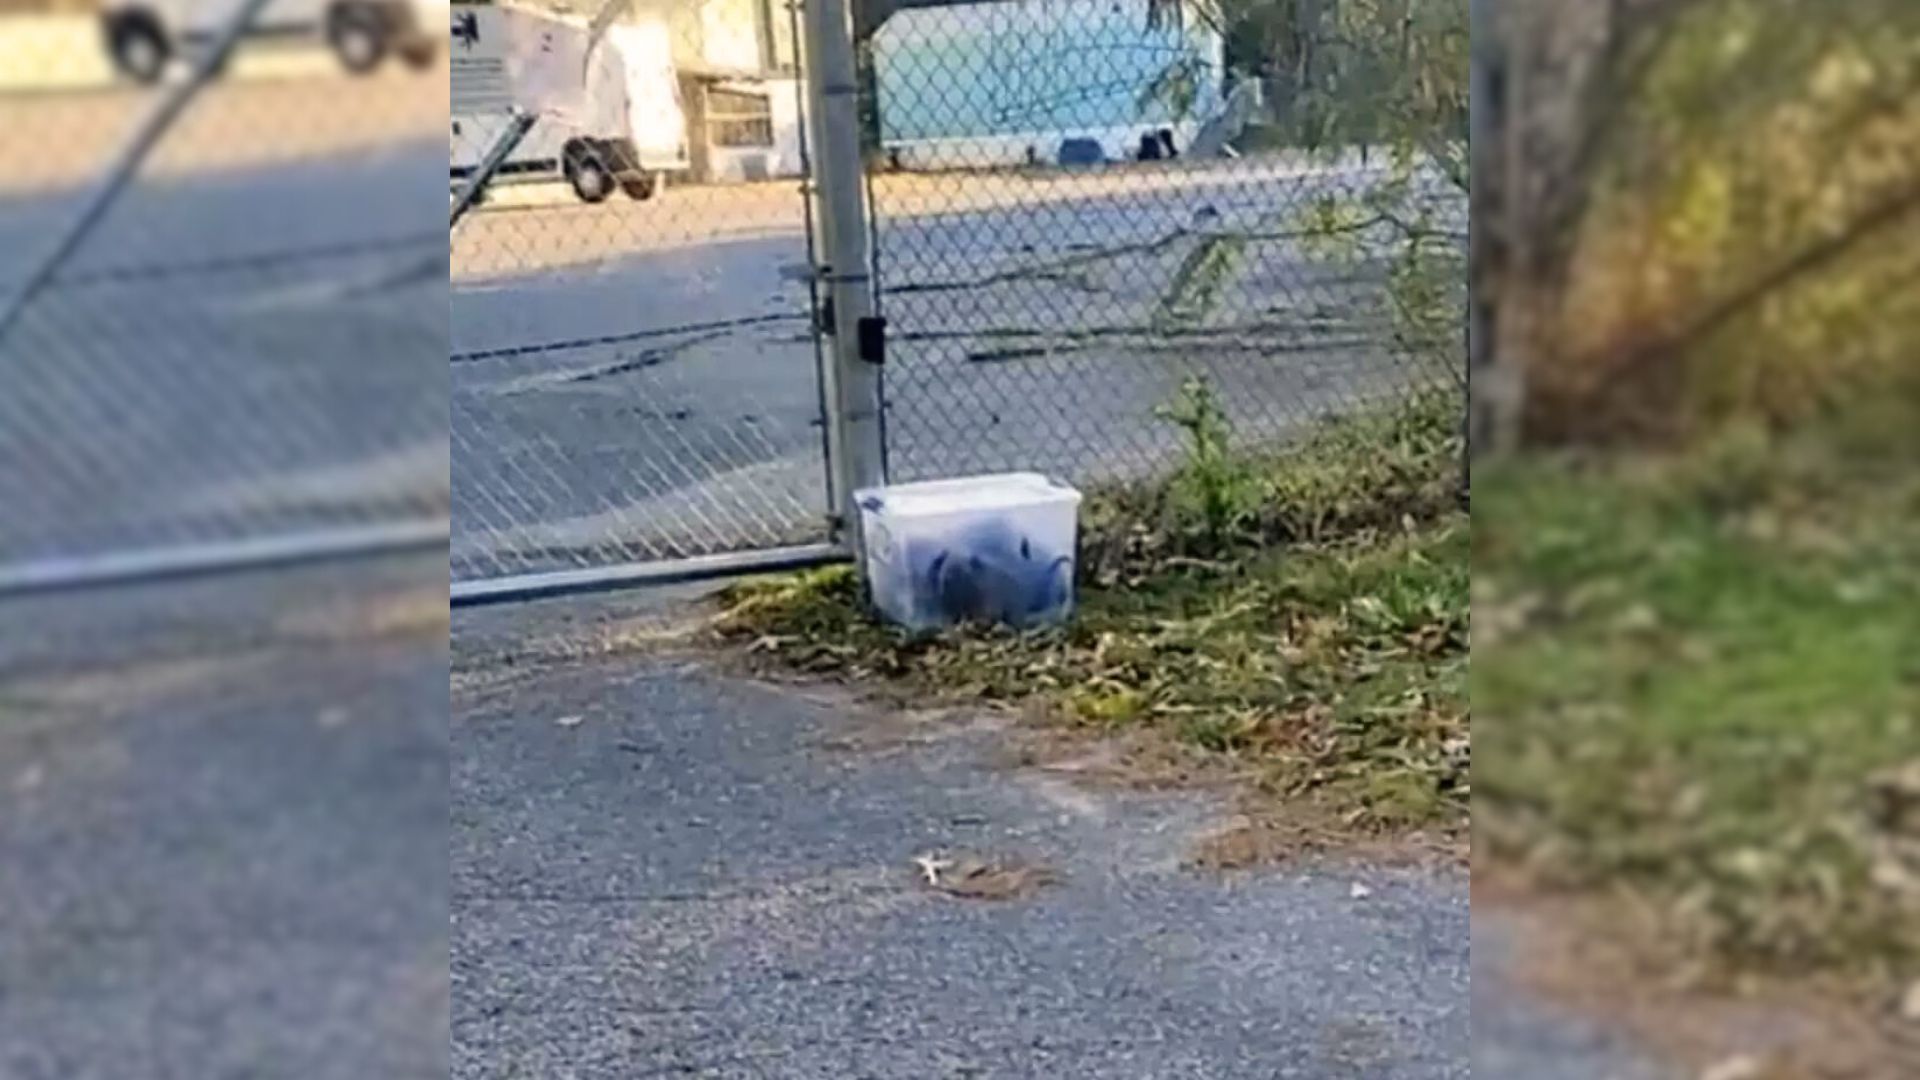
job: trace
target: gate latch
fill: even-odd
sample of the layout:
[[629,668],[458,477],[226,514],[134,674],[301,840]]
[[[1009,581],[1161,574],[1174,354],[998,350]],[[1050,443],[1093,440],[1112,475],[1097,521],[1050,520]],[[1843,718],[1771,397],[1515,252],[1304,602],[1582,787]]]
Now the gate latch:
[[863,361],[876,365],[885,365],[886,319],[880,316],[869,316],[859,319],[857,325],[857,335],[858,355]]

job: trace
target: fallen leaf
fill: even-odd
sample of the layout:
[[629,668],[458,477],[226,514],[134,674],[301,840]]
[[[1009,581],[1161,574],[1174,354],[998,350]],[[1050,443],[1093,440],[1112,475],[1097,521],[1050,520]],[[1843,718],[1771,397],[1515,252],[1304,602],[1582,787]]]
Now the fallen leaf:
[[940,873],[953,865],[951,860],[944,859],[928,854],[915,857],[913,861],[918,866],[929,885],[937,887],[940,883],[939,879]]
[[1058,881],[1058,875],[1044,866],[1018,861],[997,861],[968,856],[950,859],[922,856],[916,860],[931,887],[952,896],[970,899],[997,900],[1013,898]]

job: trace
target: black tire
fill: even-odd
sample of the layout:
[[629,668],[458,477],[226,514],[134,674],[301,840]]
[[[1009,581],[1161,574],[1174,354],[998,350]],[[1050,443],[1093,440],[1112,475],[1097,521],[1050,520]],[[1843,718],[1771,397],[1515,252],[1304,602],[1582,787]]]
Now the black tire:
[[156,18],[143,12],[134,12],[109,19],[105,28],[108,51],[116,70],[126,77],[141,84],[153,84],[161,79],[173,57],[173,47],[164,30]]
[[403,44],[398,48],[397,53],[402,63],[411,70],[425,70],[433,66],[439,55],[438,45],[429,40],[415,40]]
[[651,171],[623,176],[620,180],[619,185],[622,192],[634,201],[645,201],[655,197],[661,186],[659,176]]
[[566,149],[563,166],[566,177],[578,198],[584,203],[597,204],[605,201],[616,187],[615,178],[598,153],[591,148],[577,144]]
[[348,2],[334,5],[328,12],[326,30],[329,45],[344,69],[353,74],[366,74],[378,68],[392,49],[393,44],[387,21],[377,9],[364,4]]

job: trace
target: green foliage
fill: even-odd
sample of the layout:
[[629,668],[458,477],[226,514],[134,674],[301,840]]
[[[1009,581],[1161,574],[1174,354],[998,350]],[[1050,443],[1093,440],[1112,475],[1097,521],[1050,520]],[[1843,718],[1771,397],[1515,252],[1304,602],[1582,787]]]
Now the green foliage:
[[1920,759],[1920,684],[1913,679],[1912,642],[1920,639],[1920,493],[1913,477],[1823,444],[1781,442],[1750,427],[1679,461],[1514,462],[1475,478],[1473,691],[1483,768],[1474,813],[1477,848],[1558,882],[1628,890],[1667,914],[1667,926],[1695,952],[1733,965],[1799,975],[1821,970],[1885,979],[1920,962],[1920,919],[1869,878],[1877,857],[1868,800],[1869,780],[1886,767]]
[[1181,511],[1196,517],[1210,546],[1218,549],[1240,534],[1257,510],[1257,501],[1262,493],[1250,462],[1232,450],[1232,427],[1209,382],[1198,377],[1186,379],[1176,401],[1155,411],[1157,416],[1180,427],[1187,437],[1187,456],[1172,481],[1172,493]]
[[1154,325],[1162,331],[1192,326],[1201,323],[1218,303],[1225,286],[1242,263],[1247,246],[1246,238],[1230,234],[1202,236],[1183,260],[1163,294],[1154,314]]
[[[1745,419],[1789,427],[1862,395],[1877,395],[1911,363],[1909,343],[1920,326],[1915,305],[1900,302],[1920,272],[1920,247],[1910,240],[1920,223],[1920,5],[1884,0],[1832,4],[1810,0],[1651,0],[1595,38],[1610,45],[1587,65],[1543,64],[1556,15],[1581,11],[1574,0],[1543,6],[1539,33],[1517,44],[1536,71],[1527,143],[1564,148],[1520,163],[1529,173],[1515,221],[1544,254],[1507,284],[1532,318],[1529,432],[1547,441],[1684,440]],[[1552,79],[1587,67],[1594,72],[1570,90]]]
[[1452,391],[1428,391],[1398,403],[1326,421],[1295,442],[1252,450],[1231,448],[1226,420],[1205,384],[1193,384],[1169,410],[1187,419],[1189,455],[1170,481],[1113,486],[1093,492],[1083,510],[1082,579],[1103,587],[1145,580],[1170,562],[1230,559],[1264,548],[1289,544],[1319,544],[1368,530],[1401,528],[1409,521],[1429,521],[1453,511],[1459,504],[1461,458],[1459,400]]
[[[1467,4],[1457,0],[1167,0],[1150,6],[1149,24],[1198,23],[1220,34],[1228,43],[1229,65],[1238,76],[1264,78],[1276,97],[1282,126],[1297,146],[1338,156],[1357,146],[1379,147],[1387,166],[1383,176],[1367,179],[1359,189],[1309,204],[1295,227],[1310,253],[1369,269],[1385,262],[1387,282],[1378,295],[1380,315],[1393,332],[1396,352],[1436,372],[1464,372],[1465,235],[1435,221],[1424,181],[1437,173],[1459,194],[1470,185],[1466,150],[1469,90]],[[1189,254],[1164,296],[1156,321],[1178,326],[1202,318],[1241,263],[1247,237],[1208,236]],[[1191,50],[1171,61],[1142,94],[1141,108],[1158,102],[1185,116],[1197,106],[1195,91],[1206,58]]]
[[[1463,191],[1468,184],[1466,155],[1469,89],[1467,4],[1462,0],[1162,0],[1149,5],[1149,24],[1195,21],[1223,37],[1231,75],[1265,79],[1277,95],[1283,126],[1301,147],[1341,150],[1360,144],[1413,147],[1428,157]],[[1174,59],[1141,100],[1168,104],[1182,115],[1193,108],[1195,52]]]
[[1192,115],[1199,102],[1199,89],[1205,83],[1210,66],[1207,60],[1196,52],[1188,51],[1174,59],[1143,87],[1136,101],[1136,109],[1144,113],[1157,104],[1164,105],[1176,118]]

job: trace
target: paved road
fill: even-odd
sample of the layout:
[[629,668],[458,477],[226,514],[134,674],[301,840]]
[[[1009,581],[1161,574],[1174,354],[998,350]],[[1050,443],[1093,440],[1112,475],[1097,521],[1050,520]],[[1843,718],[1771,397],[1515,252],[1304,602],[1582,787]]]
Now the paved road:
[[[996,724],[891,715],[848,703],[841,694],[744,684],[672,658],[600,657],[592,643],[679,619],[705,588],[683,587],[457,612],[453,624],[453,1075],[463,1079],[524,1076],[901,1077],[1298,1077],[1319,1080],[1471,1076],[1488,1080],[1678,1080],[1686,1076],[1604,1022],[1542,997],[1528,980],[1528,924],[1505,910],[1472,911],[1461,874],[1391,870],[1348,860],[1215,880],[1179,868],[1194,838],[1226,813],[1213,796],[1135,796],[1079,785],[1072,774],[1014,766],[1013,735]],[[939,848],[1030,857],[1066,873],[1065,885],[1004,904],[954,901],[920,889],[910,859]],[[1355,901],[1355,881],[1376,891]]]
[[447,1075],[447,663],[443,580],[437,559],[25,601],[0,602],[0,948],[0,1076],[10,1080],[159,1080],[171,1077],[295,1076],[317,1080],[429,1080]]
[[[1234,163],[1166,169],[1121,169],[1083,176],[881,177],[875,183],[884,310],[890,322],[888,436],[897,479],[1038,466],[1083,481],[1156,466],[1174,452],[1176,434],[1151,416],[1193,371],[1211,375],[1244,431],[1270,435],[1406,385],[1408,368],[1391,355],[1377,291],[1383,265],[1318,256],[1290,237],[1243,238],[1295,229],[1302,206],[1367,182],[1359,170]],[[641,558],[815,537],[824,511],[818,404],[806,285],[790,271],[807,260],[802,206],[791,184],[749,189],[681,189],[644,205],[616,199],[597,208],[525,199],[477,214],[454,243],[452,304],[455,572],[499,573],[609,557]],[[1184,277],[1192,310],[1167,306]],[[1228,267],[1210,286],[1208,265]]]
[[[359,520],[439,514],[446,505],[445,291],[439,277],[440,153],[437,124],[410,140],[398,138],[416,81],[381,80],[395,116],[366,114],[376,101],[355,81],[333,78],[304,84],[222,87],[163,154],[176,166],[142,175],[0,347],[0,502],[11,509],[0,525],[0,563],[209,539],[254,536]],[[54,186],[0,191],[0,294],[17,287],[77,208],[83,188]],[[79,108],[132,110],[121,94],[95,100],[50,99],[7,107],[50,123]],[[364,144],[369,125],[385,134]]]
[[[1222,882],[1180,868],[1193,840],[1225,812],[1212,798],[1126,796],[1077,786],[1064,776],[1005,767],[1001,733],[952,721],[892,722],[833,701],[733,681],[666,661],[633,656],[532,669],[502,665],[512,637],[497,611],[455,620],[452,912],[453,1076],[468,1080],[515,1077],[1104,1077],[1419,1080],[1469,1076],[1468,895],[1461,877],[1351,863],[1255,874]],[[1061,885],[1004,903],[953,899],[920,887],[911,859],[934,849],[1027,856],[1064,874]],[[512,623],[536,640],[556,623],[522,611]],[[1356,880],[1374,891],[1354,900]]]

